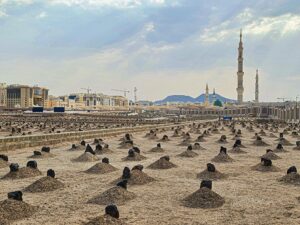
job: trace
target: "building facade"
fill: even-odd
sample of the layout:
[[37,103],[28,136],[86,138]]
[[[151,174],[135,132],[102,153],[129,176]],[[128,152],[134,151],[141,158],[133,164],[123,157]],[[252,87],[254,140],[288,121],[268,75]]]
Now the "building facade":
[[0,83],[0,108],[2,108],[6,107],[7,103],[7,88],[6,90],[7,86],[6,83]]
[[6,107],[9,108],[29,108],[35,106],[48,107],[48,89],[36,86],[32,87],[25,85],[8,85],[6,89],[7,98],[6,99]]

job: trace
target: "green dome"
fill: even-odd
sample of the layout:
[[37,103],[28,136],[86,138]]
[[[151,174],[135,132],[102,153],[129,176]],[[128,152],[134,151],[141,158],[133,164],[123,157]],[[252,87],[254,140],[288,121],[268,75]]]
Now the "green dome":
[[213,105],[219,107],[223,107],[223,104],[222,103],[218,98],[214,103]]

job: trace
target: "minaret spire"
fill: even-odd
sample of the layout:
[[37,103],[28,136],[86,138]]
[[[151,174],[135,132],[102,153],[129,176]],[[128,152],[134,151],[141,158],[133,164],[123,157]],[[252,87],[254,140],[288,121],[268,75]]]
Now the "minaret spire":
[[244,74],[243,69],[243,50],[242,33],[242,28],[240,31],[240,39],[238,51],[238,64],[237,81],[237,98],[238,104],[242,104],[243,102],[243,94],[244,90],[243,83],[243,78]]
[[258,103],[259,101],[259,81],[258,72],[258,68],[256,71],[256,77],[255,81],[256,79],[255,88],[255,102]]
[[209,105],[209,90],[208,85],[206,82],[206,87],[205,100],[205,104],[208,105]]
[[216,96],[215,87],[213,90],[213,96],[212,103],[214,104],[216,100]]

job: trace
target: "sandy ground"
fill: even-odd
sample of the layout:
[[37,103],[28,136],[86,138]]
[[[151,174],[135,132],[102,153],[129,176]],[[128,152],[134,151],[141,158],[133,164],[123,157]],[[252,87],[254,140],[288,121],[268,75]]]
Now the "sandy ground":
[[[251,145],[253,134],[242,129],[243,135],[242,140],[247,154],[229,154],[235,161],[231,163],[214,163],[219,171],[230,175],[227,179],[213,182],[213,191],[225,198],[225,203],[222,207],[215,209],[192,209],[183,207],[180,201],[184,198],[198,189],[201,181],[196,178],[196,174],[205,169],[207,164],[219,151],[221,144],[216,143],[221,134],[217,134],[204,138],[208,141],[200,144],[208,150],[195,150],[199,155],[194,158],[184,158],[175,156],[186,150],[186,146],[177,146],[182,141],[181,137],[171,137],[173,133],[169,132],[159,133],[159,139],[166,133],[172,141],[161,144],[166,153],[149,153],[148,151],[157,144],[157,140],[149,140],[143,137],[146,133],[134,134],[134,141],[141,150],[141,154],[148,158],[140,162],[124,162],[120,160],[127,155],[127,149],[118,149],[120,136],[104,140],[114,152],[99,158],[108,157],[111,164],[120,170],[104,175],[92,175],[81,172],[95,165],[95,162],[83,163],[70,162],[74,158],[82,154],[82,151],[71,152],[67,150],[72,143],[62,144],[51,151],[57,157],[46,159],[37,159],[39,169],[45,174],[50,167],[56,171],[57,178],[67,186],[63,189],[52,192],[35,194],[24,193],[24,201],[40,208],[31,218],[15,222],[14,224],[81,224],[89,219],[103,214],[105,206],[86,204],[89,199],[112,187],[109,183],[121,176],[124,166],[132,167],[137,164],[144,164],[144,172],[156,179],[156,181],[147,185],[139,186],[129,186],[128,190],[136,193],[137,198],[122,206],[118,206],[121,218],[129,224],[145,225],[166,224],[178,225],[221,224],[300,224],[300,203],[297,199],[300,195],[300,187],[280,183],[276,180],[284,175],[288,167],[294,165],[300,169],[300,151],[291,150],[295,146],[287,147],[288,153],[277,153],[282,159],[274,160],[273,164],[280,168],[279,172],[264,173],[251,170],[251,167],[260,162],[259,156],[265,153],[267,147],[256,147]],[[22,189],[41,177],[36,177],[20,180],[0,180],[0,200],[7,199],[7,192]],[[171,161],[179,167],[166,170],[152,170],[145,168],[150,164],[165,155],[170,155]],[[10,162],[17,162],[21,166],[25,166],[31,153],[38,148],[8,152]],[[230,150],[234,142],[228,128],[222,134],[226,134],[229,143],[224,145]],[[265,141],[271,144],[270,148],[274,149],[277,143],[274,138],[263,137]],[[8,168],[0,169],[0,178],[10,170]],[[285,137],[294,144],[297,139],[287,135]],[[191,133],[193,141],[199,135]]]

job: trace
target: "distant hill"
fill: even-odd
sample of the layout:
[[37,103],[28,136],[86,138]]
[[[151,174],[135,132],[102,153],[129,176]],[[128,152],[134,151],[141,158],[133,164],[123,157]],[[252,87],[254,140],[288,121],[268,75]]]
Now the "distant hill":
[[[205,101],[205,94],[201,94],[201,95],[195,98],[191,97],[192,96],[180,95],[172,95],[168,96],[162,100],[155,101],[154,104],[158,105],[165,104],[168,102],[172,102],[189,103],[204,103]],[[216,99],[218,99],[222,102],[228,102],[235,103],[236,101],[237,100],[230,99],[222,96],[216,93]],[[213,98],[213,94],[210,94],[209,96],[209,100],[212,104]]]

